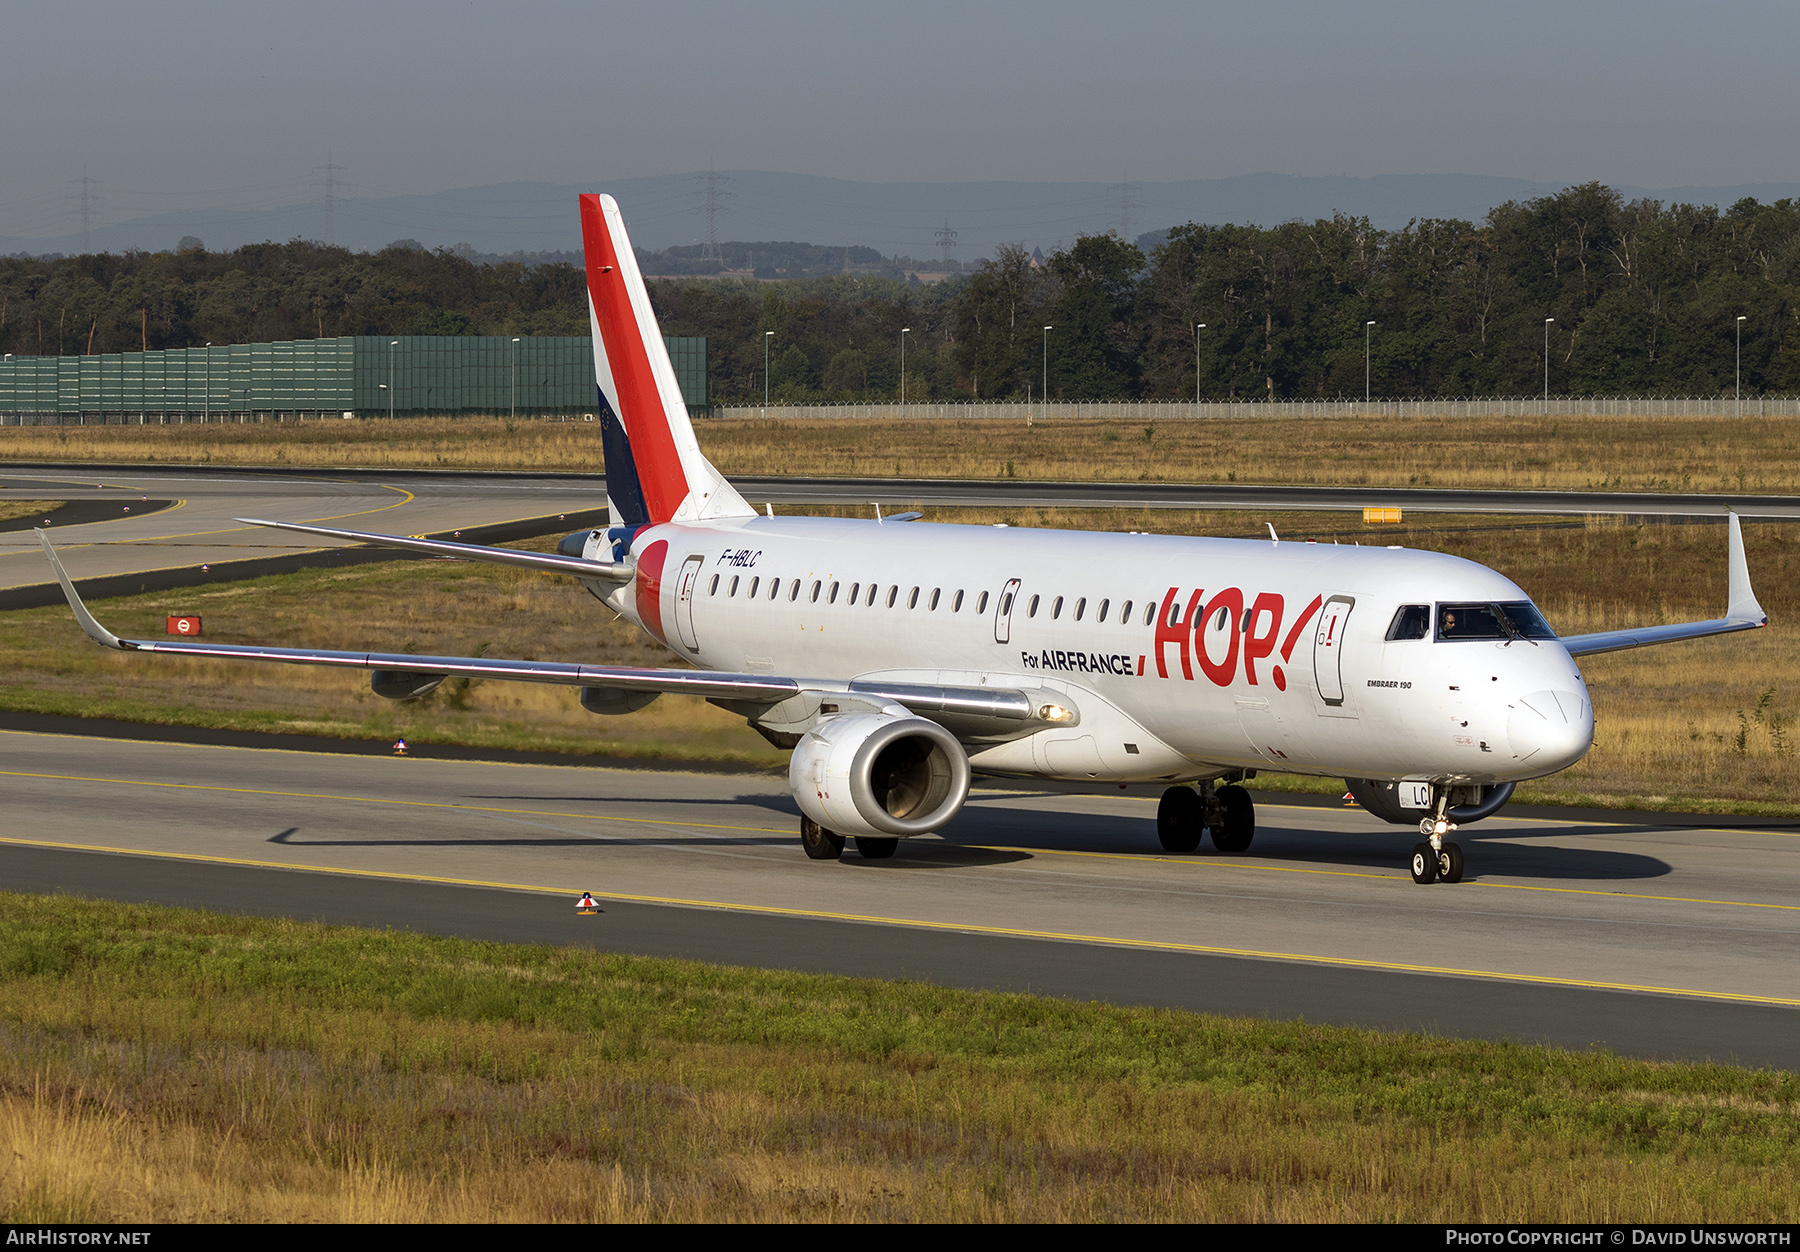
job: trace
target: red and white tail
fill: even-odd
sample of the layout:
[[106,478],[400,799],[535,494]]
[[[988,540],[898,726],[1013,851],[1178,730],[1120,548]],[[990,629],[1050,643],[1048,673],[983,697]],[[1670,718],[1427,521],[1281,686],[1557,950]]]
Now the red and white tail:
[[755,516],[755,511],[702,455],[617,204],[610,195],[582,194],[580,207],[596,371],[602,401],[619,417],[628,439],[651,523]]

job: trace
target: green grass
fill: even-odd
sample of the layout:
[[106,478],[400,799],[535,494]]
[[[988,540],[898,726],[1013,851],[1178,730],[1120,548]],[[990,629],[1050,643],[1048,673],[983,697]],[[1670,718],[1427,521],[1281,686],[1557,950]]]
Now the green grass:
[[[1800,1212],[1800,1079],[1787,1073],[1627,1060],[1614,1055],[952,990],[926,984],[805,975],[46,897],[0,895],[1,1126],[127,1117],[142,1141],[137,1168],[165,1170],[162,1185],[104,1190],[97,1167],[62,1165],[89,1190],[62,1191],[18,1162],[0,1168],[0,1220],[269,1219],[301,1195],[343,1196],[376,1175],[420,1217],[585,1220],[607,1215],[703,1220],[816,1218],[1069,1220],[1792,1221]],[[185,1183],[155,1145],[178,1141],[213,1164]]]

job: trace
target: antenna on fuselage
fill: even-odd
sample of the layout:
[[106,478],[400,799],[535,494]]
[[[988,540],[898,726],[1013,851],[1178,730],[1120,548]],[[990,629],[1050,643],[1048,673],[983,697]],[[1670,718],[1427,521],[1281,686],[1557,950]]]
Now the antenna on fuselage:
[[772,502],[765,502],[766,515],[772,519],[774,516]]
[[1268,528],[1272,543],[1278,544],[1280,542],[1272,523],[1267,523]]
[[878,523],[879,524],[883,522],[880,506],[878,502],[872,502],[875,512],[875,518]]

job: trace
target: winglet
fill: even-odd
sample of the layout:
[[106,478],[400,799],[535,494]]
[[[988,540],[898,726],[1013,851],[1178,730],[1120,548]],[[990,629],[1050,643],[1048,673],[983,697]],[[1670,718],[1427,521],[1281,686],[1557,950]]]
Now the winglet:
[[1757,600],[1752,588],[1748,570],[1740,519],[1737,513],[1728,510],[1728,597],[1727,620],[1754,622],[1759,625],[1767,624],[1767,615]]
[[38,538],[69,603],[80,625],[90,639],[102,646],[118,650],[131,650],[131,646],[99,624],[83,603],[51,544],[45,531],[34,527],[34,532]]

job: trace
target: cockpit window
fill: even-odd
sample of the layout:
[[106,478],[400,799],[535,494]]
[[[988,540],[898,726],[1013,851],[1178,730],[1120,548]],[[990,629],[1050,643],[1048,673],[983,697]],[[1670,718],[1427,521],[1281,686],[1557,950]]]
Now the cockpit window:
[[1429,605],[1403,605],[1397,610],[1386,635],[1387,641],[1416,640],[1427,638],[1430,632],[1431,610]]
[[1438,604],[1436,637],[1440,641],[1533,639],[1555,638],[1554,632],[1531,602],[1507,602],[1499,603]]

